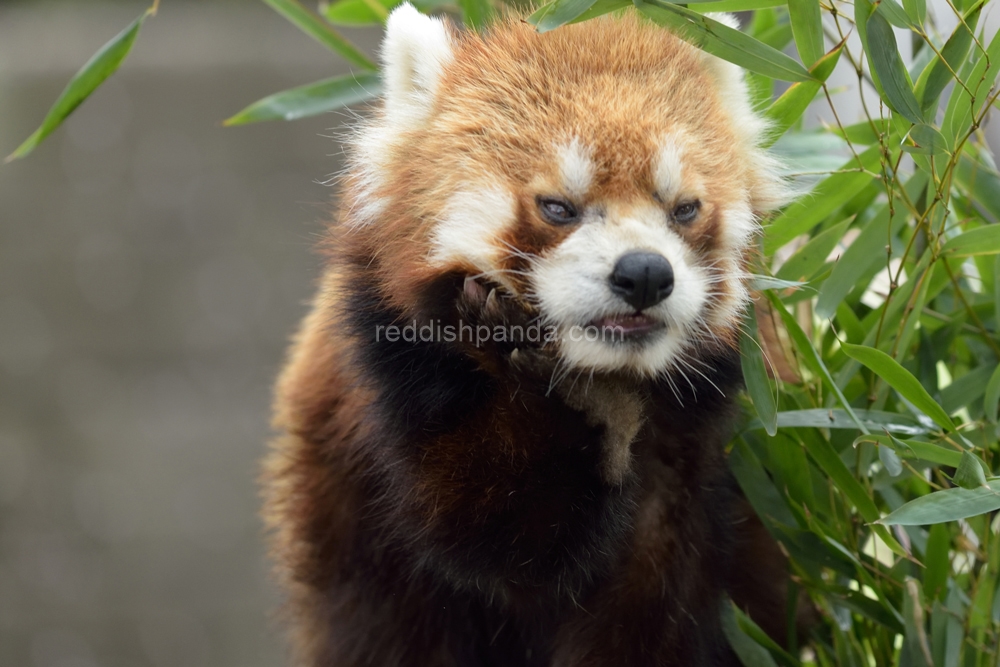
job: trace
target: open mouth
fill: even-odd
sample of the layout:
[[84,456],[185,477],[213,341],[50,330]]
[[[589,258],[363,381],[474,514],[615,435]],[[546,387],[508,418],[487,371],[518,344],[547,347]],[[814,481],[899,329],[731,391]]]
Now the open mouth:
[[595,320],[590,324],[600,329],[604,340],[633,340],[643,338],[666,327],[663,321],[641,313],[609,316]]

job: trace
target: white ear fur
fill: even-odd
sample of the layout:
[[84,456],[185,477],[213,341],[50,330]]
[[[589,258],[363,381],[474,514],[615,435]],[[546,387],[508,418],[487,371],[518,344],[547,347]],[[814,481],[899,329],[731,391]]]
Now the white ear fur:
[[385,37],[382,48],[382,59],[384,64],[385,106],[389,123],[401,130],[417,129],[422,126],[433,104],[438,85],[443,71],[453,56],[451,38],[447,26],[440,19],[428,17],[420,13],[410,3],[404,3],[391,12],[387,20]]

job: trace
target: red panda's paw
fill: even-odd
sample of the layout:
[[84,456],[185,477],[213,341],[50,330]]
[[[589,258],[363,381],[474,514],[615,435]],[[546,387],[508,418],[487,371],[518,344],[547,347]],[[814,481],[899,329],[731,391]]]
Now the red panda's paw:
[[537,312],[518,297],[510,294],[503,288],[470,277],[465,279],[462,292],[457,301],[457,309],[462,324],[470,328],[474,335],[471,340],[462,340],[470,355],[477,360],[488,370],[498,374],[514,372],[520,375],[549,375],[555,364],[550,338],[547,329],[541,322]]

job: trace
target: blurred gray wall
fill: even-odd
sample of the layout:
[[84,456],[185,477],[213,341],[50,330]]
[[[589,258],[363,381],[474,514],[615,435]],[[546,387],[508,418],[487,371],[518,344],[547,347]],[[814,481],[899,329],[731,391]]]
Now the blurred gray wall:
[[[318,184],[339,168],[339,146],[325,136],[348,119],[345,114],[226,130],[219,122],[265,94],[346,71],[341,62],[260,3],[163,0],[159,15],[147,22],[125,67],[28,159],[0,167],[0,666],[53,667],[140,666],[175,667],[280,665],[286,663],[258,518],[257,471],[267,438],[270,384],[319,270],[311,245],[328,214],[331,189]],[[32,132],[73,72],[150,3],[121,1],[109,4],[78,2],[0,2],[0,154],[6,155]],[[370,49],[374,35],[368,31],[361,42]]]

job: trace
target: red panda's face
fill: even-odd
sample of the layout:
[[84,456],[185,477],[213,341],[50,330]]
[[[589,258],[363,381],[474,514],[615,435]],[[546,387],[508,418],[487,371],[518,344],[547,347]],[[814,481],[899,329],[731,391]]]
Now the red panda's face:
[[700,53],[663,30],[631,18],[598,20],[539,36],[524,24],[508,23],[484,38],[454,35],[448,27],[403,5],[390,17],[385,48],[387,98],[384,112],[358,134],[347,196],[348,224],[367,232],[384,260],[388,295],[405,305],[424,279],[455,271],[495,286],[533,312],[554,336],[550,348],[568,368],[655,376],[677,369],[698,373],[697,349],[734,345],[746,297],[746,258],[760,214],[776,206],[785,194],[773,162],[758,146],[764,126],[749,106],[737,68]]

